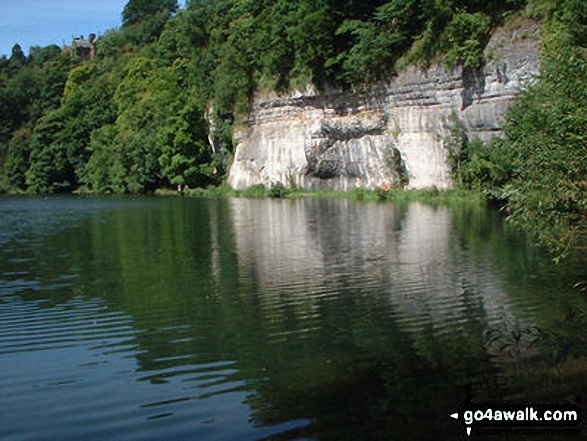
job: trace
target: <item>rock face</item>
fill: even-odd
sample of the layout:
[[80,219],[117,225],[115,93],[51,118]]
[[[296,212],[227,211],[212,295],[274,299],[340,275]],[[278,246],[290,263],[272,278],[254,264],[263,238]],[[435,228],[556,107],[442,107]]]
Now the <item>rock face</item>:
[[352,94],[329,88],[318,92],[311,87],[285,96],[273,93],[253,96],[244,126],[235,130],[236,150],[228,181],[233,188],[241,189],[260,183],[267,185],[278,183],[306,188],[328,188],[345,190],[356,187],[405,186],[409,188],[447,188],[452,185],[445,143],[447,136],[447,118],[453,113],[464,123],[469,136],[487,140],[502,133],[503,117],[512,99],[523,83],[529,80],[539,72],[538,50],[539,46],[538,29],[533,22],[526,20],[495,32],[486,50],[487,63],[482,68],[445,70],[440,63],[426,69],[408,67],[387,84],[374,85],[359,93]]

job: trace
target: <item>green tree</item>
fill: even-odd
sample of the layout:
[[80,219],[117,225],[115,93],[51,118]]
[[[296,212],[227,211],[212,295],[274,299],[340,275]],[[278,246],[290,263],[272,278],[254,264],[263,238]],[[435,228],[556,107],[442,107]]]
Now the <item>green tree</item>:
[[124,152],[116,141],[118,135],[116,126],[112,124],[102,126],[102,127],[92,132],[91,139],[87,149],[91,155],[85,168],[81,181],[88,190],[98,193],[123,193],[127,191],[126,176],[128,167],[126,158]]
[[118,82],[114,96],[117,117],[110,124],[93,131],[87,151],[90,155],[81,180],[87,188],[93,191],[128,192],[133,193],[153,190],[162,185],[184,182],[193,185],[206,182],[208,175],[212,173],[211,153],[207,143],[208,126],[205,120],[202,101],[190,86],[189,60],[178,58],[168,65],[169,61],[134,55],[119,73],[122,77]]
[[176,115],[170,117],[164,127],[158,132],[157,141],[161,154],[158,160],[162,168],[162,175],[169,183],[174,184],[186,183],[191,187],[199,186],[210,181],[210,177],[214,172],[212,161],[211,149],[207,142],[208,126],[204,118],[203,113],[196,102],[187,98],[184,108]]
[[59,111],[55,111],[40,119],[35,128],[31,141],[30,167],[26,173],[26,185],[29,192],[36,193],[50,193],[62,191],[69,191],[73,189],[74,175],[73,168],[68,160],[66,151],[59,139],[63,126],[63,120]]
[[301,0],[297,8],[292,14],[292,26],[290,32],[295,52],[295,61],[292,73],[292,77],[294,81],[307,79],[307,82],[317,84],[321,86],[323,82],[327,81],[331,73],[327,70],[327,62],[335,53],[335,41],[336,21],[332,19],[334,12],[325,1],[317,1]]
[[71,66],[71,60],[67,56],[62,56],[61,52],[56,57],[50,58],[43,62],[39,69],[40,82],[39,87],[40,90],[38,104],[36,107],[37,114],[40,116],[49,111],[57,109],[60,105],[68,75],[68,72]]
[[26,181],[25,174],[30,165],[29,159],[30,153],[30,147],[32,136],[32,131],[28,128],[23,128],[15,132],[9,144],[7,154],[7,160],[4,166],[4,173],[6,177],[6,183],[9,188],[24,190],[26,189]]
[[15,43],[11,51],[11,56],[9,59],[9,66],[13,69],[17,69],[26,63],[27,59],[20,45]]
[[506,130],[510,158],[511,178],[504,186],[502,195],[508,202],[513,220],[526,227],[530,226],[540,241],[547,244],[560,255],[565,255],[572,248],[585,247],[587,242],[587,86],[583,79],[587,74],[587,59],[583,48],[568,46],[565,41],[569,35],[558,29],[553,40],[545,42],[547,56],[543,59],[541,78],[518,98],[509,115]]
[[447,43],[448,49],[445,56],[445,61],[450,67],[459,64],[465,67],[477,68],[483,63],[483,52],[488,40],[491,22],[491,17],[481,12],[468,13],[463,10],[458,10],[453,17],[450,23],[448,24],[443,36]]
[[94,63],[85,63],[71,70],[65,83],[63,95],[58,108],[49,112],[36,123],[31,142],[30,167],[26,174],[26,184],[30,192],[45,193],[71,191],[79,186],[90,154],[87,150],[92,131],[112,121],[115,116],[107,80],[107,76],[98,76]]
[[123,26],[127,26],[135,24],[148,17],[164,11],[168,15],[176,12],[178,5],[176,0],[130,0],[126,5],[122,13]]
[[568,254],[574,249],[586,248],[587,243],[587,85],[584,80],[587,73],[587,37],[580,31],[587,23],[586,14],[573,13],[578,3],[573,0],[566,0],[559,8],[547,12],[542,34],[541,74],[516,97],[513,106],[509,109],[505,126],[506,139],[495,139],[489,148],[469,149],[460,171],[461,176],[467,176],[469,185],[483,189],[489,198],[500,200],[510,214],[509,219],[532,232],[540,242],[550,248],[558,259]]

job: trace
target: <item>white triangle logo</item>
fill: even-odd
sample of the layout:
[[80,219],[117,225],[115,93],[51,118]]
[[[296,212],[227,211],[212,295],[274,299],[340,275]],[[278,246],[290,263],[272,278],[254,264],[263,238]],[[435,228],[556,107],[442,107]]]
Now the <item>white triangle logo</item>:
[[449,416],[455,419],[458,419],[458,413],[453,413],[455,414],[452,414]]
[[471,427],[467,427],[466,429],[468,437],[469,436],[471,435],[471,431],[472,431]]

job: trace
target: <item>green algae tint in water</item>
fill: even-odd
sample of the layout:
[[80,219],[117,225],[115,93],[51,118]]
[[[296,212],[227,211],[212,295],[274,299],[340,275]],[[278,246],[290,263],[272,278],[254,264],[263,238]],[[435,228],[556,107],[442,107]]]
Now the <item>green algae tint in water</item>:
[[[0,440],[257,440],[390,440],[461,439],[466,436],[464,423],[450,418],[467,400],[528,403],[575,402],[586,399],[587,369],[586,302],[581,283],[587,279],[581,256],[557,267],[519,235],[505,230],[497,214],[476,206],[435,207],[423,204],[358,203],[346,200],[277,200],[107,199],[75,198],[9,198],[0,200]],[[512,439],[580,439],[581,433],[520,431]],[[477,427],[472,427],[476,439],[496,439]]]

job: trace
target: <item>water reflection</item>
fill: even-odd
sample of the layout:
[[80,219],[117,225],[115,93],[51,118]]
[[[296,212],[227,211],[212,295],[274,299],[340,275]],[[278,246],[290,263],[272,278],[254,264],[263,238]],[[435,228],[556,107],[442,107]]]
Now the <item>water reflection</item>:
[[[421,438],[431,431],[449,436],[450,428],[425,412],[433,402],[435,409],[448,409],[472,393],[475,399],[518,399],[527,392],[532,396],[563,396],[573,390],[562,378],[549,378],[549,386],[519,392],[538,378],[554,374],[552,360],[542,358],[539,366],[535,361],[547,333],[541,314],[559,302],[551,298],[546,308],[540,292],[566,297],[557,270],[544,268],[542,259],[522,254],[523,238],[514,249],[503,231],[501,218],[474,207],[448,208],[415,203],[403,206],[358,203],[346,200],[254,201],[232,200],[231,205],[239,267],[256,288],[271,325],[271,334],[281,347],[292,347],[291,358],[283,354],[272,377],[284,377],[277,390],[262,389],[271,402],[280,402],[279,409],[289,406],[306,410],[311,400],[319,410],[330,409],[333,415],[362,409],[359,413],[365,427],[380,427],[382,439],[396,433],[398,417],[390,408],[408,412],[411,418],[427,421],[417,425]],[[281,403],[285,383],[310,385],[307,389],[291,391],[293,404]],[[333,421],[318,430],[344,438]],[[261,411],[265,422],[276,418],[275,414]],[[575,384],[583,384],[584,373],[574,377]],[[307,376],[300,372],[300,365],[310,367]],[[348,409],[331,404],[352,402]],[[299,347],[303,347],[303,363],[298,359]],[[374,403],[387,411],[369,407]],[[339,363],[346,367],[341,375]],[[521,264],[526,272],[516,271]],[[541,282],[535,282],[539,270]],[[584,367],[584,350],[580,362]],[[584,321],[575,326],[584,328]],[[345,358],[352,353],[352,362]]]
[[463,249],[456,234],[452,210],[447,207],[438,207],[417,203],[401,206],[386,204],[366,204],[343,200],[254,201],[234,199],[230,201],[232,219],[238,219],[234,226],[235,241],[240,271],[261,287],[266,306],[279,309],[296,300],[312,302],[330,296],[337,297],[347,288],[359,289],[364,296],[373,295],[388,301],[386,311],[394,316],[404,331],[413,333],[429,326],[437,331],[466,322],[473,315],[496,324],[506,317],[513,319],[511,300],[504,291],[502,278],[492,268],[492,257],[473,259],[470,250]]
[[[467,398],[558,399],[585,393],[585,299],[570,287],[585,274],[578,269],[555,268],[537,252],[527,248],[523,237],[507,234],[498,215],[476,206],[438,207],[417,203],[395,205],[319,199],[203,201],[177,198],[130,201],[82,199],[56,202],[56,213],[43,218],[44,227],[37,228],[28,213],[34,212],[35,200],[17,200],[0,207],[0,224],[6,225],[0,257],[0,360],[6,371],[0,387],[12,393],[0,396],[9,440],[37,438],[46,431],[62,439],[118,437],[129,439],[430,439],[457,439],[463,429],[447,417]],[[51,420],[35,418],[46,405],[52,407]],[[11,228],[27,216],[32,228]]]

